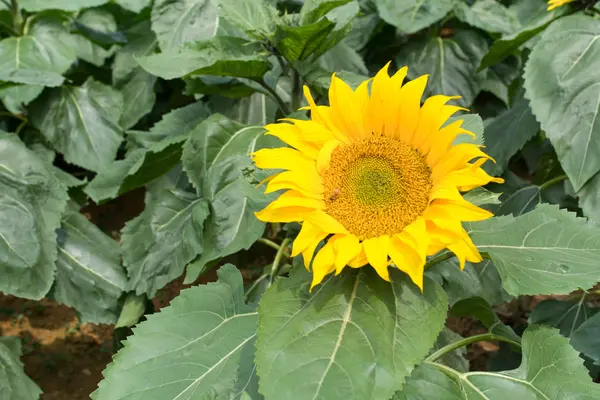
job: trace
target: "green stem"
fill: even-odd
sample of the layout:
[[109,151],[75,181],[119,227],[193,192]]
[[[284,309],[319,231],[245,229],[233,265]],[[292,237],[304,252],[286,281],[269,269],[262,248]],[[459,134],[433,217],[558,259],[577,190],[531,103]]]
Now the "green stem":
[[302,87],[301,83],[300,74],[296,70],[292,70],[292,81],[293,79],[291,106],[293,111],[297,111],[300,107],[301,100],[302,96]]
[[432,362],[455,350],[468,345],[474,343],[482,341],[489,341],[493,340],[506,342],[518,347],[522,347],[520,343],[506,337],[498,335],[491,333],[487,333],[483,334],[480,334],[469,337],[463,339],[445,346],[435,352],[426,358],[425,361]]
[[22,130],[27,124],[28,122],[27,120],[23,120],[19,125],[14,133],[18,136]]
[[279,63],[282,69],[282,73],[283,75],[287,75],[289,72],[289,68],[282,57],[277,51],[275,54],[275,56]]
[[258,242],[264,244],[278,251],[279,251],[281,246],[269,239],[260,237],[257,241]]
[[26,122],[28,121],[27,118],[18,114],[13,114],[9,112],[4,111],[0,111],[0,116],[3,116],[12,117],[20,120]]
[[548,188],[567,179],[568,179],[567,175],[561,175],[547,181],[540,185],[540,191]]
[[287,246],[291,240],[290,238],[285,238],[277,252],[272,265],[270,274],[269,279],[269,285],[271,285],[277,275],[279,267],[280,262],[284,255],[285,250]]
[[436,256],[431,259],[425,264],[424,269],[427,269],[433,267],[433,266],[449,259],[455,256],[454,254],[450,252],[445,252],[447,253],[443,253]]
[[264,88],[272,97],[277,103],[281,111],[284,115],[289,115],[291,112],[289,107],[288,106],[277,93],[274,89],[269,86],[263,79],[258,79],[254,81],[256,82]]
[[267,273],[263,274],[253,282],[246,292],[245,297],[245,301],[247,302],[250,296],[250,295],[258,286],[265,278],[269,277],[269,274],[265,274]]
[[11,9],[12,13],[14,30],[18,33],[21,32],[21,28],[22,20],[20,8],[18,2],[18,0],[11,0]]

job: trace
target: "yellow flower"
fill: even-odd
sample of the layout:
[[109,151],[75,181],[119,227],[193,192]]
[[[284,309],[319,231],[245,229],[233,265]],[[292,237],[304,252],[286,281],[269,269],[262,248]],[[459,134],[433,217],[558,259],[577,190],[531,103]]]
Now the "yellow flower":
[[564,5],[572,2],[576,0],[549,0],[548,2],[548,6],[547,11],[550,11],[556,8],[560,7]]
[[[292,257],[302,253],[306,268],[312,264],[313,278],[311,289],[330,273],[339,274],[346,265],[357,268],[370,264],[382,278],[389,281],[389,257],[395,266],[409,275],[413,282],[422,289],[425,258],[447,248],[457,256],[462,269],[466,260],[478,262],[483,259],[462,226],[461,221],[478,221],[492,217],[491,213],[464,200],[460,193],[493,181],[501,183],[502,179],[490,177],[480,166],[489,158],[477,145],[466,143],[452,145],[458,134],[474,134],[461,127],[463,119],[442,127],[449,117],[463,108],[446,104],[449,100],[459,98],[438,95],[428,98],[421,107],[420,102],[428,77],[423,76],[402,85],[407,73],[406,66],[392,76],[388,75],[388,64],[372,79],[365,81],[354,91],[334,74],[329,91],[330,106],[317,106],[306,86],[304,91],[311,113],[311,120],[284,119],[284,123],[266,125],[267,134],[276,136],[291,147],[259,150],[252,155],[258,168],[282,170],[267,179],[266,193],[286,190],[282,195],[255,215],[264,222],[302,222],[302,229],[293,244]],[[313,258],[316,248],[325,239],[326,243]]]

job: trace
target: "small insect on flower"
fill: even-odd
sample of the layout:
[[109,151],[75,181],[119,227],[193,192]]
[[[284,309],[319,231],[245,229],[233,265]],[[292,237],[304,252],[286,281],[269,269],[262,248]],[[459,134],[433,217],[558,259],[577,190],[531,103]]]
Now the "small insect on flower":
[[554,9],[575,1],[576,0],[549,0],[548,3],[547,11],[550,11]]
[[[329,90],[329,106],[316,105],[307,87],[304,91],[311,113],[311,120],[286,119],[283,123],[266,125],[267,134],[276,136],[292,147],[264,149],[252,153],[257,168],[282,170],[268,180],[266,193],[284,190],[280,197],[255,215],[264,222],[302,222],[302,229],[293,244],[292,256],[302,254],[305,265],[313,274],[311,289],[331,273],[339,274],[346,266],[357,268],[370,264],[383,279],[390,281],[388,266],[392,264],[410,276],[413,282],[422,289],[425,258],[446,248],[456,254],[462,268],[466,261],[479,262],[482,258],[461,223],[491,218],[491,213],[466,201],[460,193],[492,182],[503,183],[502,179],[489,176],[480,166],[490,158],[474,143],[453,144],[458,134],[474,135],[463,127],[461,118],[445,126],[449,117],[463,108],[445,103],[460,97],[439,95],[429,97],[421,107],[421,98],[427,82],[427,76],[422,76],[403,85],[408,70],[405,66],[390,78],[387,65],[371,80],[364,81],[355,91],[334,75]],[[315,255],[316,248],[326,238],[325,243]]]

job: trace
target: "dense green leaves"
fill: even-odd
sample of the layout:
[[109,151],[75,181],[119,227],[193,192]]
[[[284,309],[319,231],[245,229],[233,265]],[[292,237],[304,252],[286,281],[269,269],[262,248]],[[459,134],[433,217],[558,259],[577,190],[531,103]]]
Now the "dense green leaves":
[[473,241],[480,251],[487,252],[491,257],[501,275],[504,288],[512,295],[535,294],[566,294],[581,287],[587,288],[600,279],[600,271],[597,267],[597,259],[600,255],[600,230],[593,225],[555,206],[547,205],[540,205],[533,211],[515,218],[511,217],[499,217],[484,221],[470,224],[469,232]]
[[23,372],[23,365],[19,359],[22,353],[20,339],[16,337],[0,337],[0,397],[7,400],[37,400],[42,392],[38,386]]
[[598,62],[597,55],[600,50],[600,21],[586,16],[576,15],[563,18],[550,26],[532,51],[525,70],[525,79],[526,95],[531,101],[531,106],[542,127],[553,144],[563,167],[575,189],[579,190],[590,178],[600,171],[600,81],[600,69],[596,68]]
[[68,11],[77,11],[81,9],[94,7],[102,5],[108,2],[110,0],[20,0],[18,5],[29,11],[40,11],[54,9]]
[[598,309],[590,308],[585,301],[587,296],[583,295],[579,298],[571,301],[563,301],[555,299],[551,299],[545,300],[538,304],[529,316],[529,323],[534,324],[543,324],[558,328],[563,336],[570,337],[585,322],[598,312]]
[[539,326],[531,326],[523,334],[523,360],[519,368],[513,371],[493,372],[481,371],[462,373],[436,363],[427,362],[418,367],[408,381],[404,390],[393,399],[395,400],[424,399],[433,398],[441,400],[497,400],[509,398],[528,399],[572,399],[591,400],[600,396],[600,387],[592,382],[577,353],[569,344],[568,340],[560,335],[556,330]]
[[60,217],[66,205],[67,197],[67,190],[54,175],[48,164],[27,148],[15,135],[0,131],[0,273],[3,277],[0,281],[0,290],[5,293],[27,298],[40,299],[48,292],[53,281],[57,254],[55,230],[60,226]]
[[496,315],[491,306],[486,300],[480,297],[473,297],[459,301],[453,305],[450,312],[453,316],[466,317],[471,316],[476,318],[488,329],[490,333],[503,337],[516,343],[520,343],[520,337],[516,335],[513,329],[502,323],[497,315]]
[[[109,36],[117,31],[117,24],[112,14],[107,11],[101,10],[93,9],[84,11],[76,20],[76,24],[81,28],[85,28],[85,31],[92,31],[96,35]],[[112,56],[113,48],[105,49],[101,46],[92,42],[86,37],[82,35],[75,35],[74,38],[76,52],[78,57],[88,62],[97,66],[102,66],[108,57]]]
[[93,171],[99,171],[108,166],[115,157],[118,148],[122,140],[122,130],[119,123],[123,108],[123,101],[121,93],[109,86],[105,85],[90,78],[81,87],[66,86],[48,91],[32,105],[31,116],[32,123],[57,150],[63,153],[66,160],[72,163]]
[[375,0],[380,15],[382,19],[398,28],[401,31],[408,34],[416,32],[442,19],[452,8],[455,3],[451,0],[434,0],[430,1],[412,0],[407,0],[400,2],[393,0]]
[[[310,275],[301,267],[295,269],[289,279],[280,279],[266,293],[261,301],[256,359],[260,381],[260,390],[267,398],[288,399],[340,398],[351,399],[387,399],[402,386],[404,380],[411,372],[415,364],[424,358],[435,341],[445,319],[447,304],[445,295],[440,287],[430,280],[425,281],[423,293],[398,271],[391,271],[392,283],[384,282],[370,267],[328,278],[309,294]],[[302,372],[302,379],[298,379],[297,371]]]
[[408,77],[413,79],[421,75],[429,74],[429,80],[425,92],[425,97],[437,94],[458,95],[463,97],[456,102],[464,106],[469,106],[473,101],[480,90],[480,82],[481,78],[476,71],[487,49],[487,43],[485,39],[474,31],[462,30],[448,38],[434,37],[415,41],[404,47],[396,58],[396,62],[400,66],[408,65]]
[[221,0],[219,4],[222,15],[248,35],[259,40],[269,38],[274,32],[278,16],[277,9],[266,0]]
[[456,2],[454,9],[457,18],[466,23],[473,26],[490,32],[507,34],[512,32],[518,28],[519,23],[515,15],[505,6],[495,0],[480,0],[470,6],[466,3],[461,1]]
[[[252,368],[251,360],[256,332],[257,315],[253,307],[245,304],[241,274],[229,263],[218,271],[219,278],[218,282],[184,290],[169,306],[134,328],[134,334],[128,338],[123,348],[103,373],[105,378],[100,384],[98,390],[91,395],[94,400],[113,400],[117,398],[143,398],[149,400],[208,398],[223,399],[235,398],[239,394],[236,382],[245,382]],[[250,360],[250,370],[246,364]]]
[[65,304],[76,309],[82,322],[107,323],[115,323],[119,315],[119,299],[127,284],[127,278],[121,263],[122,255],[118,244],[111,238],[102,232],[86,218],[77,212],[73,211],[67,213],[62,222],[58,237],[58,252],[56,280],[52,290],[52,297],[60,303]]

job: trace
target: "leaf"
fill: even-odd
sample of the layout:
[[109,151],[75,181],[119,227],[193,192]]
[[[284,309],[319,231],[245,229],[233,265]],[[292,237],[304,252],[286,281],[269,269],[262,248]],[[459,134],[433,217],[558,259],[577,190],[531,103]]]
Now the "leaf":
[[35,12],[54,9],[66,11],[77,11],[84,8],[90,8],[102,5],[108,2],[108,0],[20,0],[19,5],[24,9],[31,12]]
[[122,130],[118,122],[123,110],[123,101],[121,93],[110,87],[89,78],[81,87],[66,86],[48,91],[32,104],[30,108],[30,119],[32,123],[55,148],[62,153],[67,161],[92,171],[98,172],[109,165],[114,159],[122,139]]
[[571,337],[574,332],[584,323],[597,313],[598,309],[588,307],[585,302],[586,296],[581,296],[577,301],[563,301],[555,299],[544,300],[537,305],[530,314],[528,320],[529,324],[543,324],[559,329],[561,334],[566,337]]
[[471,190],[463,194],[463,198],[473,204],[477,206],[491,205],[500,204],[499,198],[502,194],[492,192],[482,187],[480,187]]
[[454,258],[435,265],[426,271],[426,275],[434,280],[443,287],[448,296],[450,305],[454,304],[460,300],[478,296],[484,298],[489,304],[496,305],[510,301],[513,297],[509,295],[499,283],[500,281],[500,276],[496,267],[491,260],[485,260],[480,263],[466,263],[464,270],[460,270],[458,261]]
[[120,124],[124,129],[128,129],[136,125],[140,119],[151,112],[154,106],[156,100],[155,85],[157,78],[148,73],[141,68],[136,68],[126,83],[116,87],[122,92],[124,103],[124,109],[120,120]]
[[274,32],[278,16],[278,12],[274,5],[265,0],[221,0],[219,4],[222,16],[232,23],[251,37],[260,40],[268,39]]
[[520,150],[534,136],[540,131],[540,127],[531,111],[529,103],[526,99],[521,98],[512,105],[511,108],[491,120],[486,121],[487,123],[484,135],[485,136],[486,152],[489,156],[493,157],[496,163],[489,162],[483,167],[488,173],[495,176],[500,174],[507,168],[510,158]]
[[12,86],[0,89],[0,98],[8,111],[14,114],[21,114],[25,112],[24,107],[37,98],[42,92],[45,86],[37,85],[18,85],[16,86]]
[[446,126],[458,120],[463,120],[461,127],[475,134],[475,140],[471,135],[465,134],[461,134],[457,136],[453,143],[455,145],[462,143],[472,143],[480,145],[484,145],[484,126],[483,122],[481,118],[478,114],[464,114],[449,118],[443,126]]
[[583,210],[585,215],[596,222],[600,224],[600,173],[598,173],[585,184],[577,194],[579,198],[579,205]]
[[[80,27],[85,27],[89,30],[93,30],[99,34],[106,34],[104,35],[114,34],[117,30],[117,24],[112,14],[106,10],[96,9],[90,9],[83,12],[74,23]],[[74,35],[75,47],[78,57],[98,67],[102,67],[107,59],[114,53],[114,49],[105,49],[99,45],[94,43],[82,34]]]
[[118,319],[115,325],[115,329],[122,327],[131,327],[137,324],[142,316],[144,315],[147,300],[147,296],[143,295],[139,296],[132,292],[126,296],[126,297]]
[[498,216],[508,215],[519,216],[534,210],[539,203],[541,203],[541,194],[540,187],[535,185],[526,185],[509,194],[507,192],[503,199],[501,204],[495,209],[494,214]]
[[[467,372],[469,369],[469,361],[465,358],[467,353],[466,348],[462,347],[448,353],[439,359],[440,363],[462,372]],[[451,330],[445,326],[440,333],[436,342],[430,352],[430,354],[450,344],[463,339],[463,337]]]
[[361,55],[359,54],[344,42],[341,42],[320,56],[317,61],[317,65],[328,71],[329,75],[329,81],[331,81],[331,73],[332,71],[336,72],[345,71],[364,76],[363,80],[368,79],[368,70]]
[[216,283],[186,289],[158,314],[149,315],[147,320],[137,325],[125,343],[125,347],[117,353],[113,362],[102,372],[105,377],[91,397],[95,400],[113,400],[119,398],[143,398],[149,400],[206,398],[217,399],[229,399],[234,394],[240,361],[245,352],[250,351],[256,334],[257,316],[253,306],[244,304],[242,277],[234,266],[227,264],[218,271],[219,279]]
[[185,43],[209,39],[214,37],[219,21],[217,1],[213,0],[156,0],[152,9],[152,29],[156,34],[162,51],[166,51],[179,47]]
[[571,343],[575,349],[581,352],[588,357],[593,360],[595,365],[600,365],[600,353],[599,348],[600,342],[598,333],[600,332],[600,318],[596,308],[594,310],[594,315],[589,318],[585,321],[570,335],[571,339]]
[[22,353],[21,343],[19,337],[0,337],[0,394],[3,399],[12,400],[37,400],[43,391],[27,376],[23,370],[23,363],[19,360]]
[[459,301],[453,305],[450,312],[453,316],[460,317],[475,317],[487,328],[489,332],[506,338],[518,343],[521,341],[521,338],[514,332],[512,328],[502,323],[497,315],[493,310],[490,304],[484,299],[480,297],[473,297]]
[[115,2],[125,9],[131,11],[135,13],[138,13],[145,8],[150,6],[152,2],[152,0],[114,0]]
[[557,330],[545,327],[532,325],[525,330],[522,343],[523,358],[519,368],[511,371],[495,372],[476,371],[464,373],[459,372],[440,364],[427,362],[418,367],[408,381],[405,389],[393,399],[400,400],[433,398],[441,400],[491,400],[511,398],[520,399],[568,399],[591,400],[600,397],[600,387],[592,382],[578,354],[569,344],[568,340],[560,335]]
[[480,83],[481,79],[476,70],[488,46],[485,38],[474,31],[462,30],[456,32],[454,36],[447,38],[436,37],[414,41],[405,46],[396,57],[397,66],[409,65],[408,76],[411,80],[425,74],[430,74],[427,86],[424,93],[426,97],[442,93],[446,95],[459,95],[463,97],[455,102],[462,106],[469,106],[473,101],[480,90]]
[[354,1],[349,2],[342,1],[338,2],[330,2],[335,4],[348,3],[341,6],[333,8],[318,20],[312,22],[312,18],[305,17],[306,24],[298,26],[289,25],[282,23],[278,24],[273,41],[274,47],[288,60],[304,60],[311,56],[318,57],[343,40],[351,29],[351,24],[359,11],[358,3]]
[[440,20],[450,12],[455,2],[451,0],[432,0],[428,1],[418,0],[405,0],[400,3],[394,0],[375,0],[380,16],[383,20],[396,27],[402,32],[406,34],[411,34],[429,26]]
[[66,189],[55,176],[50,168],[50,164],[25,147],[16,135],[0,131],[0,222],[0,276],[0,291],[6,294],[38,300],[46,295],[52,284],[56,268],[55,263],[57,255],[56,238],[56,230],[60,225],[60,217],[65,208],[68,197]]
[[600,85],[600,70],[593,67],[597,62],[596,54],[600,49],[600,23],[595,19],[581,14],[563,18],[550,26],[532,52],[524,69],[526,96],[530,99],[532,109],[555,149],[564,170],[577,192],[592,177],[600,171]]
[[498,217],[475,223],[470,223],[467,230],[479,251],[488,253],[501,275],[504,288],[512,295],[539,294],[567,294],[581,287],[587,288],[600,279],[600,271],[597,267],[597,260],[600,255],[600,230],[592,225],[568,212],[561,210],[556,206],[543,204],[532,211],[519,217]]
[[128,42],[125,46],[118,51],[116,53],[113,65],[113,84],[117,85],[121,85],[125,84],[129,81],[129,77],[139,68],[139,64],[136,58],[147,56],[153,53],[158,47],[158,41],[155,35],[151,29],[149,21],[143,21],[132,26],[129,30],[125,32]]
[[157,192],[155,197],[146,202],[146,206],[141,215],[128,222],[122,232],[121,243],[124,254],[124,262],[129,278],[128,288],[139,294],[146,293],[151,299],[160,288],[183,273],[185,266],[203,251],[204,243],[203,226],[209,212],[207,204],[205,200],[179,190],[168,190],[164,189]]
[[303,268],[295,268],[288,279],[280,278],[265,294],[260,302],[256,361],[260,378],[260,392],[268,398],[303,400],[320,398],[369,399],[389,399],[396,390],[400,389],[415,365],[426,356],[443,326],[447,307],[446,297],[442,289],[432,281],[426,280],[423,294],[403,273],[391,269],[392,283],[385,282],[370,268],[347,271],[338,276],[329,277],[309,295],[310,274]]
[[252,79],[260,79],[272,67],[265,55],[260,54],[261,50],[260,46],[237,37],[216,37],[207,41],[190,43],[182,47],[154,55],[139,58],[138,60],[142,68],[154,75],[168,80],[182,77],[188,75],[208,75],[242,77]]
[[495,0],[480,0],[469,6],[463,2],[457,2],[454,7],[454,12],[459,20],[477,28],[490,32],[508,34],[518,29],[520,24],[516,17],[511,13],[507,7]]
[[62,222],[62,227],[59,231],[57,269],[56,279],[52,291],[53,298],[58,302],[73,308],[77,311],[82,322],[101,323],[112,324],[116,322],[120,312],[119,299],[127,284],[127,277],[121,263],[122,256],[118,243],[104,233],[81,214],[77,212],[68,212]]

